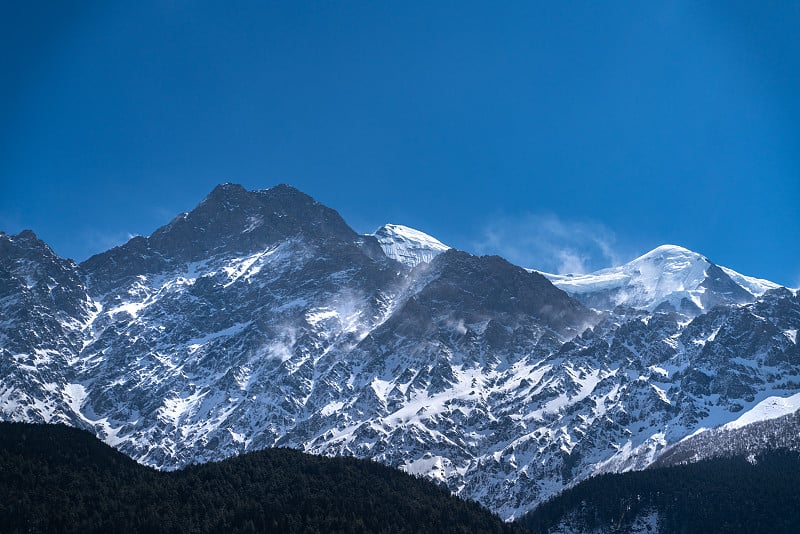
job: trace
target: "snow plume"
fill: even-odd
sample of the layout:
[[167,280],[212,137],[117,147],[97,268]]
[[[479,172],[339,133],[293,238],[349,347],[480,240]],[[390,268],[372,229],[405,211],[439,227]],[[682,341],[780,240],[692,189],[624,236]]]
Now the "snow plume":
[[[125,231],[118,231],[108,230],[108,231],[93,229],[85,229],[80,233],[82,241],[85,243],[88,250],[97,250],[104,251],[124,244],[140,234],[137,234]],[[76,260],[82,260],[86,258],[76,258]]]
[[599,223],[564,220],[553,214],[530,214],[519,217],[505,217],[491,222],[483,229],[481,238],[472,245],[477,254],[497,254],[520,266],[548,272],[563,274],[581,274],[619,263],[619,256],[614,249],[615,236],[612,231]]
[[292,358],[297,337],[297,333],[295,328],[287,325],[281,329],[281,334],[279,338],[271,340],[264,348],[264,352],[268,358],[282,362],[289,360]]
[[356,332],[364,328],[363,313],[366,306],[364,296],[358,292],[355,291],[349,290],[342,290],[331,303],[331,307],[336,310],[341,328],[343,332]]
[[455,333],[462,335],[466,334],[467,330],[463,317],[457,320],[453,317],[449,317],[445,322],[445,326],[450,330]]
[[343,288],[329,299],[321,306],[310,308],[306,311],[305,318],[306,323],[320,336],[332,342],[343,335],[352,334],[359,340],[363,338],[381,317],[371,317],[367,311],[370,307],[368,300],[362,293],[348,288]]

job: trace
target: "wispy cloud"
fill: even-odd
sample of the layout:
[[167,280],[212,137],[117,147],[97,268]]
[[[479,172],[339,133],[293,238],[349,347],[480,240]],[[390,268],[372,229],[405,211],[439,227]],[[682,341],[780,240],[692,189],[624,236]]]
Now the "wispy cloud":
[[86,229],[82,234],[82,257],[76,258],[79,262],[97,253],[103,252],[117,246],[122,245],[137,235],[129,232],[121,231],[102,231],[94,229]]
[[479,239],[473,243],[473,250],[479,254],[497,254],[520,266],[561,274],[572,273],[576,274],[588,272],[620,263],[620,259],[615,249],[616,236],[613,232],[601,224],[593,222],[563,220],[554,214],[529,214],[521,217],[506,217],[494,220],[485,226]]

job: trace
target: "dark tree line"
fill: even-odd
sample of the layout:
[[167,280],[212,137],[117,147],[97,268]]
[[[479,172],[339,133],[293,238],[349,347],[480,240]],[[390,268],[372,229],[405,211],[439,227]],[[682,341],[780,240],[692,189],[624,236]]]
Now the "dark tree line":
[[348,458],[323,458],[288,449],[270,449],[215,463],[200,465],[167,474],[139,465],[86,432],[61,426],[0,423],[0,532],[163,533],[240,532],[321,533],[401,533],[424,532],[459,533],[508,533],[521,531],[518,526],[506,524],[477,504],[453,497],[446,489],[371,461]]
[[589,479],[545,503],[519,520],[520,525],[543,534],[566,519],[576,531],[601,530],[607,532],[626,532],[636,518],[655,513],[659,518],[659,533],[800,533],[800,453],[785,450],[764,453],[748,462],[744,457],[710,459],[692,464],[618,474],[604,475]]
[[475,503],[455,498],[444,488],[370,461],[347,458],[323,458],[288,449],[270,449],[215,463],[194,466],[175,472],[161,472],[139,465],[86,432],[62,426],[0,423],[0,533],[36,532],[127,533],[275,532],[286,533],[500,533],[545,532],[567,520],[572,531],[626,532],[637,517],[653,513],[659,516],[659,531],[669,533],[744,532],[800,532],[800,453],[784,451],[764,453],[751,462],[741,458],[711,459],[694,464],[592,478],[545,503],[515,523],[506,524]]

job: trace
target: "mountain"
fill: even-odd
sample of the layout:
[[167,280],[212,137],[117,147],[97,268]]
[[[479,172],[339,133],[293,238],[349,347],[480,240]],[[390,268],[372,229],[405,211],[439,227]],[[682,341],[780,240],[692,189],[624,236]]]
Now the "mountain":
[[378,241],[382,249],[387,256],[401,262],[409,267],[413,267],[421,263],[429,263],[434,257],[450,248],[431,236],[410,227],[393,224],[386,224],[372,234]]
[[333,250],[357,262],[384,258],[377,241],[373,237],[357,235],[335,211],[320,204],[307,195],[288,185],[279,185],[268,190],[248,191],[238,184],[224,184],[216,187],[193,211],[180,215],[148,237],[135,237],[126,244],[88,259],[81,266],[93,290],[103,292],[127,283],[133,278],[185,269],[189,266],[198,267],[215,258],[240,258],[258,252],[263,252],[288,242],[313,243],[329,252]]
[[76,264],[58,257],[31,233],[0,237],[0,372],[0,413],[3,420],[66,423],[89,431],[141,463],[167,470],[282,445],[321,455],[366,457],[442,483],[459,496],[478,501],[506,519],[518,517],[539,503],[596,474],[645,468],[692,433],[730,423],[771,397],[787,398],[800,392],[800,363],[796,335],[800,322],[799,293],[779,287],[759,293],[755,279],[734,277],[696,253],[662,247],[618,270],[629,277],[595,293],[581,293],[494,256],[478,257],[439,245],[423,234],[390,224],[372,235],[358,235],[335,212],[288,185],[253,192],[229,183],[216,188],[194,209],[154,232]]
[[96,316],[99,310],[96,303],[92,301],[76,264],[70,260],[61,259],[29,229],[14,237],[0,232],[0,335],[0,411],[5,419],[73,423],[77,415],[72,402],[65,374],[76,363],[85,343],[87,326]]
[[720,304],[740,304],[750,302],[767,291],[781,287],[771,282],[741,275],[730,269],[719,267],[701,255],[676,245],[662,245],[622,266],[605,269],[585,275],[563,275],[545,274],[554,284],[590,307],[601,309],[612,309],[616,306],[630,307],[649,311],[670,309],[695,316]]
[[188,532],[265,532],[288,533],[322,532],[461,533],[521,533],[521,527],[505,524],[478,505],[451,496],[445,489],[373,462],[348,458],[327,459],[287,449],[270,449],[215,463],[190,467],[174,473],[165,473],[137,464],[84,431],[53,425],[0,423],[0,531],[5,533],[26,532]]

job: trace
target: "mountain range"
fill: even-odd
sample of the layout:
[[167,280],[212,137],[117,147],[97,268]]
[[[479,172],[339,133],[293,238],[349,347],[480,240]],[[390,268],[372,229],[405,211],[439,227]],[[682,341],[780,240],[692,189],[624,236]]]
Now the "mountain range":
[[216,187],[193,211],[181,214],[146,238],[141,236],[78,264],[58,256],[30,230],[0,237],[0,418],[7,421],[62,423],[85,429],[140,463],[167,470],[273,447],[290,447],[317,454],[368,458],[441,483],[461,497],[474,499],[506,519],[517,518],[545,500],[594,475],[642,469],[668,459],[678,463],[724,454],[733,446],[752,454],[780,446],[798,448],[791,436],[800,390],[800,351],[797,345],[800,311],[799,292],[719,266],[701,255],[674,245],[661,246],[627,264],[585,275],[555,275],[517,266],[497,256],[479,257],[451,248],[425,233],[399,225],[386,225],[370,235],[358,234],[334,211],[288,185],[250,192],[233,183]]

